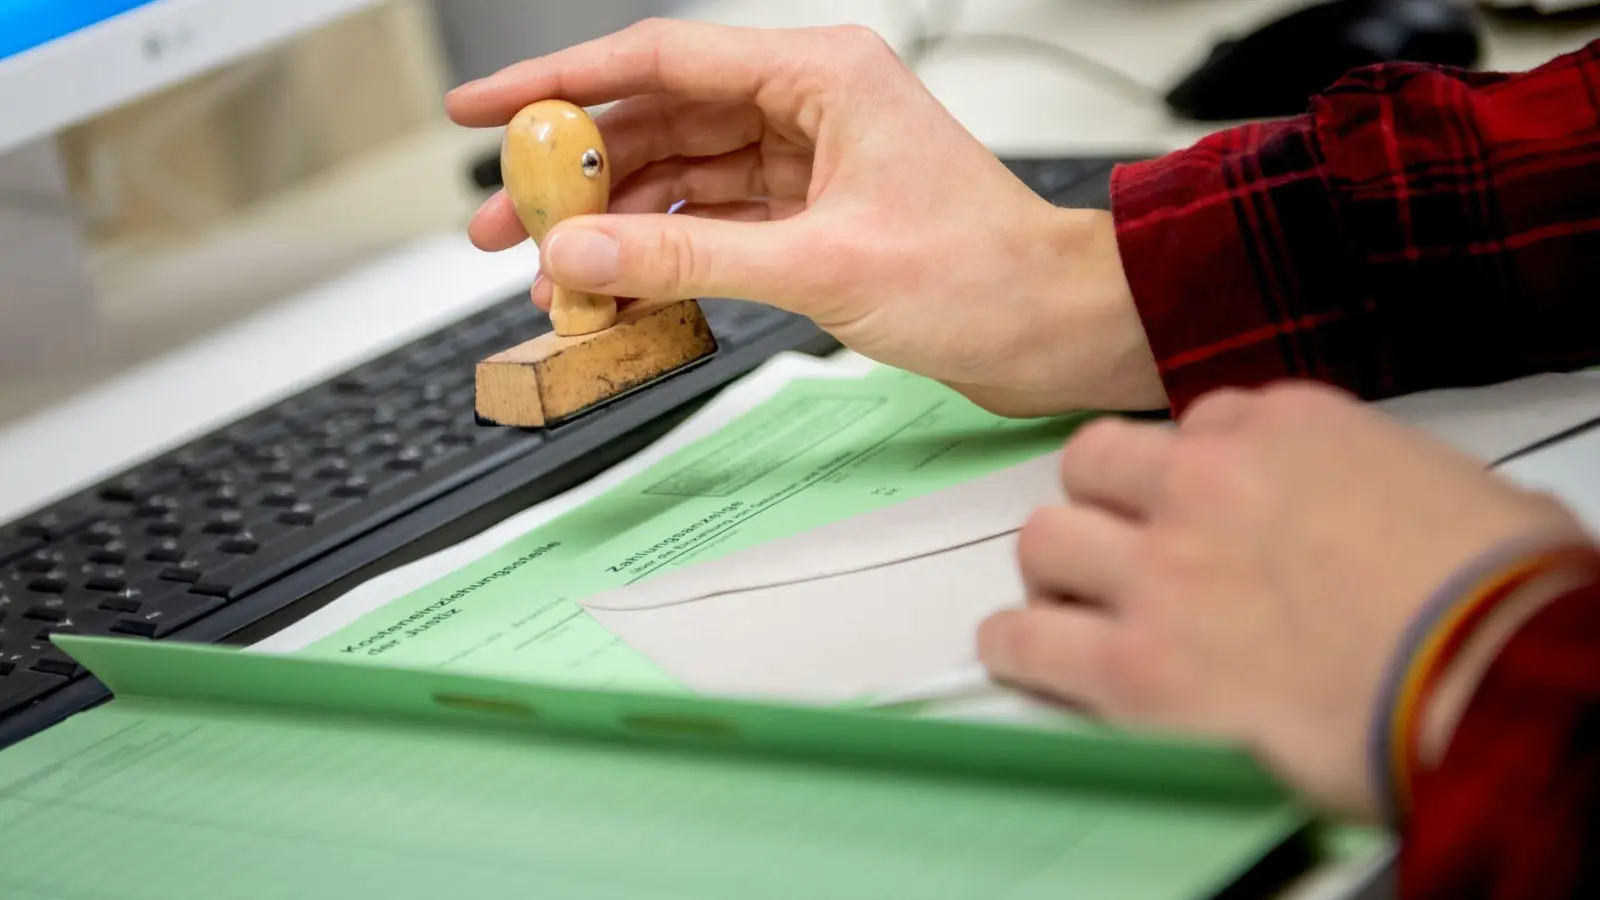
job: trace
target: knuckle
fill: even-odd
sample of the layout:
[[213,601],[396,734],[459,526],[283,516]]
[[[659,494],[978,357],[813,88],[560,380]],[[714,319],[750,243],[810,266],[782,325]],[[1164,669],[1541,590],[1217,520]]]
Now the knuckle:
[[990,617],[982,622],[978,628],[977,639],[980,658],[988,665],[1002,665],[1008,669],[1026,669],[1032,657],[1027,654],[1037,651],[1030,649],[1030,644],[1037,641],[1032,630],[1023,626],[1018,616],[1002,614]]
[[678,24],[674,20],[659,16],[651,16],[639,20],[629,26],[626,30],[643,39],[658,38],[669,31]]
[[707,273],[708,262],[682,227],[669,224],[658,230],[656,243],[652,251],[651,269],[657,276],[649,280],[659,284],[659,289],[668,293],[681,293],[691,285],[702,283]]
[[1107,702],[1123,715],[1143,716],[1151,712],[1156,705],[1161,655],[1152,651],[1148,641],[1135,629],[1121,629],[1115,637],[1103,643],[1098,658],[1092,662],[1099,668],[1098,676],[1106,691]]
[[1345,392],[1326,384],[1305,380],[1281,381],[1270,385],[1261,392],[1260,403],[1263,416],[1272,422],[1285,423],[1298,422],[1325,416],[1353,403],[1352,398]]
[[1025,583],[1031,586],[1037,584],[1038,570],[1041,564],[1053,551],[1057,539],[1060,511],[1056,508],[1042,508],[1032,513],[1018,533],[1017,554],[1019,566]]
[[1094,420],[1079,428],[1067,442],[1063,449],[1060,464],[1060,476],[1064,485],[1082,484],[1093,480],[1096,473],[1103,471],[1108,463],[1112,461],[1118,451],[1119,437],[1127,427],[1120,419],[1107,417]]
[[837,26],[833,29],[834,40],[854,54],[867,57],[871,57],[893,52],[887,41],[875,30],[867,26],[856,23],[850,23]]
[[1238,496],[1251,471],[1245,452],[1238,442],[1224,440],[1191,441],[1175,448],[1171,462],[1170,476],[1173,493],[1206,502],[1214,502],[1217,498]]
[[1260,405],[1266,413],[1276,416],[1302,413],[1308,409],[1317,407],[1323,400],[1322,392],[1318,386],[1303,381],[1285,381],[1272,384],[1263,389],[1260,394]]
[[1144,565],[1144,573],[1150,584],[1169,585],[1183,585],[1198,584],[1206,571],[1208,563],[1215,563],[1214,552],[1203,539],[1197,540],[1180,533],[1167,532],[1158,539],[1150,539],[1142,547],[1140,557]]
[[1245,390],[1233,387],[1225,387],[1208,392],[1195,400],[1180,417],[1179,426],[1185,429],[1206,428],[1242,419],[1248,412],[1252,399]]
[[1050,660],[1053,650],[1048,634],[1041,629],[1028,627],[1025,618],[1006,619],[1001,623],[996,636],[1000,658],[1007,660],[1014,674],[1028,679],[1040,679],[1046,677],[1050,669]]

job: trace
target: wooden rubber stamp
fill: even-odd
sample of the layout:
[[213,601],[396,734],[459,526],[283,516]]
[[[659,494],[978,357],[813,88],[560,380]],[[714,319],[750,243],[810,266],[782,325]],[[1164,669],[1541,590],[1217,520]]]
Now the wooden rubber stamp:
[[[481,424],[536,428],[562,423],[703,361],[715,353],[718,346],[697,300],[635,300],[620,307],[615,298],[554,287],[550,317],[553,330],[482,360],[476,368],[476,415]],[[536,245],[559,222],[576,215],[605,213],[610,197],[609,161],[599,130],[581,106],[549,99],[529,105],[516,114],[507,127],[501,151],[502,182],[518,218]]]

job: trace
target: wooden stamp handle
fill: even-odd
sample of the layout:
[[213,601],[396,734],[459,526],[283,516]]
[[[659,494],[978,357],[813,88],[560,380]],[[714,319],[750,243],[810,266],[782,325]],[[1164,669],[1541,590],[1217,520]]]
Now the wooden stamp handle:
[[[609,208],[610,164],[599,130],[583,108],[561,100],[536,101],[518,112],[507,126],[501,152],[503,186],[520,221],[536,245],[541,245],[548,231],[559,222],[572,216],[603,213]],[[618,316],[614,297],[567,290],[557,285],[553,292],[551,318],[555,333],[566,336],[587,334],[611,328]]]

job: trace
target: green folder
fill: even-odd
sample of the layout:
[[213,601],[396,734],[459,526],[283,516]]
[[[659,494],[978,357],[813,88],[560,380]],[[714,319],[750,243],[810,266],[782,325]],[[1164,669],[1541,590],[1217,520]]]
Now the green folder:
[[796,898],[1092,898],[1192,900],[1242,888],[1302,852],[1312,819],[1279,785],[1234,747],[1091,727],[1051,730],[657,693],[556,687],[511,678],[174,644],[59,636],[54,640],[111,688],[114,699],[0,753],[0,896],[12,900],[174,900],[178,898],[526,898],[671,898],[677,900]]

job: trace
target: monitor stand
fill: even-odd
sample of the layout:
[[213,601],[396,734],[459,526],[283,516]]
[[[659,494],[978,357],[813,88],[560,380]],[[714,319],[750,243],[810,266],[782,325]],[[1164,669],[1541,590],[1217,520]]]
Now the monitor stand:
[[68,353],[85,344],[96,317],[96,298],[79,213],[68,186],[54,138],[46,138],[0,153],[0,378],[13,377],[43,360]]

